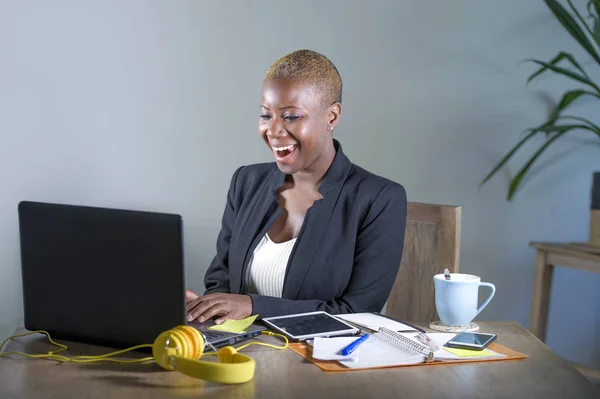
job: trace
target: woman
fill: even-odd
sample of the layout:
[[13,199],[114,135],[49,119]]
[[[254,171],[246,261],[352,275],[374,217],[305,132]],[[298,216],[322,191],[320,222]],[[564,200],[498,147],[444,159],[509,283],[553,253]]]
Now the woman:
[[324,56],[311,50],[299,50],[280,58],[268,70],[263,81],[258,132],[275,158],[275,162],[239,167],[232,178],[217,244],[217,253],[205,276],[205,294],[200,296],[188,290],[186,295],[188,320],[204,321],[216,315],[218,324],[228,319],[241,319],[256,313],[261,318],[277,315],[323,310],[332,314],[377,311],[381,310],[392,288],[402,256],[407,205],[405,191],[401,185],[373,174],[351,163],[332,134],[341,116],[342,82],[336,67]]

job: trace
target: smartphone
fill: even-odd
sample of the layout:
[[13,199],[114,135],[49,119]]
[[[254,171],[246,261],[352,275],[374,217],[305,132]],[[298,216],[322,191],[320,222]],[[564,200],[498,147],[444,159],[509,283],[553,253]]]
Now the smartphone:
[[455,348],[475,350],[482,350],[484,349],[497,338],[496,334],[481,333],[467,332],[462,332],[447,342],[445,346]]

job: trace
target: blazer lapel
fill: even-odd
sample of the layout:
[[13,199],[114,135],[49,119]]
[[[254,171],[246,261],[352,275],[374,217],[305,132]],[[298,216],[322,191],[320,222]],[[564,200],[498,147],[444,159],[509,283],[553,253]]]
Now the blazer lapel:
[[[339,142],[334,139],[334,145],[336,149],[336,156],[318,191],[324,196],[321,200],[315,201],[312,206],[307,212],[300,235],[290,255],[286,271],[282,296],[289,299],[295,299],[309,270],[312,266],[312,261],[334,210],[343,186],[351,167],[351,163],[345,155]],[[269,182],[263,186],[261,194],[256,197],[256,202],[250,206],[246,217],[248,221],[242,230],[237,247],[239,251],[237,259],[230,264],[230,292],[240,294],[243,283],[243,277],[248,263],[257,244],[277,218],[281,215],[282,209],[277,200],[277,191],[284,185],[286,176],[275,169]]]
[[323,199],[316,201],[306,214],[303,227],[298,241],[290,256],[291,261],[288,265],[282,294],[283,298],[296,299],[300,289],[308,272],[311,267],[318,267],[318,265],[312,265],[312,261],[321,241],[341,192],[341,185],[338,188],[331,191]]
[[243,283],[243,278],[249,258],[257,244],[267,231],[270,226],[281,212],[278,206],[277,198],[271,186],[276,187],[279,183],[280,177],[274,178],[273,183],[265,185],[248,211],[247,222],[241,232],[240,236],[236,245],[239,250],[238,257],[230,266],[230,289],[231,293],[240,294]]
[[282,296],[288,299],[296,299],[304,281],[311,267],[320,267],[312,264],[315,253],[318,251],[321,239],[328,225],[342,190],[345,181],[351,168],[351,163],[345,155],[339,142],[334,139],[334,145],[336,149],[336,155],[319,188],[319,192],[323,195],[322,199],[314,202],[312,207],[307,211],[301,232],[295,247],[291,253],[286,272]]

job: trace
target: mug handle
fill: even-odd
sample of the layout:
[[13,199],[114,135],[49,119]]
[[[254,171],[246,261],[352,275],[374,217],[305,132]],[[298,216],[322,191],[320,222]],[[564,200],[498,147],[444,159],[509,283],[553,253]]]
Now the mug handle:
[[480,282],[479,287],[484,286],[490,287],[491,289],[491,293],[489,296],[477,310],[473,318],[475,318],[489,303],[494,296],[495,294],[496,289],[494,284],[485,282]]

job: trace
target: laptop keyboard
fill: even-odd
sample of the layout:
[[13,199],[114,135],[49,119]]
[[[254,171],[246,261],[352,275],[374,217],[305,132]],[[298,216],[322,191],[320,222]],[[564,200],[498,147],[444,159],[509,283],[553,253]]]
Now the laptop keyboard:
[[207,342],[210,342],[215,348],[219,348],[228,345],[233,345],[238,342],[246,340],[257,336],[261,334],[261,330],[237,334],[216,330],[210,330],[202,327],[199,323],[191,322],[189,325],[199,330],[205,337]]
[[211,330],[206,330],[202,332],[205,336],[207,340],[211,341],[216,340],[230,336],[231,334],[224,332],[217,331]]

